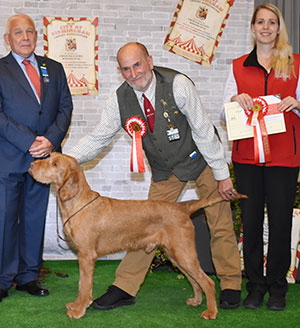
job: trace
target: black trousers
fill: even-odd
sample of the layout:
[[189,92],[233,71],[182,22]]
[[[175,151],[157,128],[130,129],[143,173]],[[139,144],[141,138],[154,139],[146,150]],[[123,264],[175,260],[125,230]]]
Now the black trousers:
[[[289,268],[291,259],[291,233],[293,206],[296,192],[299,167],[269,167],[245,164],[233,163],[236,177],[238,191],[244,194],[247,194],[249,198],[245,200],[241,200],[241,205],[243,229],[244,238],[243,243],[243,249],[246,274],[248,279],[247,288],[248,291],[259,290],[264,293],[267,291],[281,295],[285,295],[288,285],[286,278],[286,274]],[[266,268],[266,277],[264,275],[263,226],[265,205],[266,203],[269,226],[269,235],[268,252]]]

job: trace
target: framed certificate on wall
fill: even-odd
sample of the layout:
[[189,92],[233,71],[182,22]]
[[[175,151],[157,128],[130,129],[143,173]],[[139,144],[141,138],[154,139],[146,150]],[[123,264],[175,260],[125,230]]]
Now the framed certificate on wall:
[[230,10],[235,0],[180,0],[175,12],[167,35],[165,39],[163,47],[169,51],[196,62],[205,66],[210,66],[224,29],[229,16]]
[[68,17],[44,17],[44,55],[58,61],[62,64],[66,73],[71,94],[76,95],[94,95],[98,94],[98,18],[78,17],[80,18]]

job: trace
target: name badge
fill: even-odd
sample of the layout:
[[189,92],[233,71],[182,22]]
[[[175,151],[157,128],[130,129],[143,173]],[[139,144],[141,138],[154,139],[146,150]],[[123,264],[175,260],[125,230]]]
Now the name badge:
[[170,142],[171,142],[175,140],[179,140],[180,138],[180,136],[178,128],[170,128],[170,129],[166,131],[169,143]]
[[49,83],[50,81],[46,66],[44,63],[41,67],[40,65],[41,73],[42,71],[43,80],[45,83]]

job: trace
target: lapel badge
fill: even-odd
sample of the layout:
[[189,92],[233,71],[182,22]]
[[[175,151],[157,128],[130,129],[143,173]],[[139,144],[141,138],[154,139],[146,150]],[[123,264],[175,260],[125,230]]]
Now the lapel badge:
[[41,72],[43,77],[43,81],[46,83],[49,83],[50,81],[46,66],[46,65],[44,62],[41,67],[40,65]]

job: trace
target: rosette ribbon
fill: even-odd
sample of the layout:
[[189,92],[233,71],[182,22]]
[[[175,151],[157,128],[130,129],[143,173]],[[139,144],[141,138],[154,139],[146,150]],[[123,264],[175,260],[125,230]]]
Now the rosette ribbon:
[[267,162],[271,161],[271,153],[268,135],[265,122],[264,117],[268,112],[268,105],[266,101],[262,98],[258,97],[253,99],[254,104],[253,108],[249,110],[244,110],[248,118],[246,124],[253,127],[254,137],[254,157],[255,163],[260,163]]
[[130,168],[131,172],[143,173],[145,170],[143,155],[142,141],[142,137],[144,137],[147,131],[147,127],[145,122],[140,118],[136,116],[131,117],[126,120],[125,124],[125,128],[128,134],[132,137],[131,160]]

